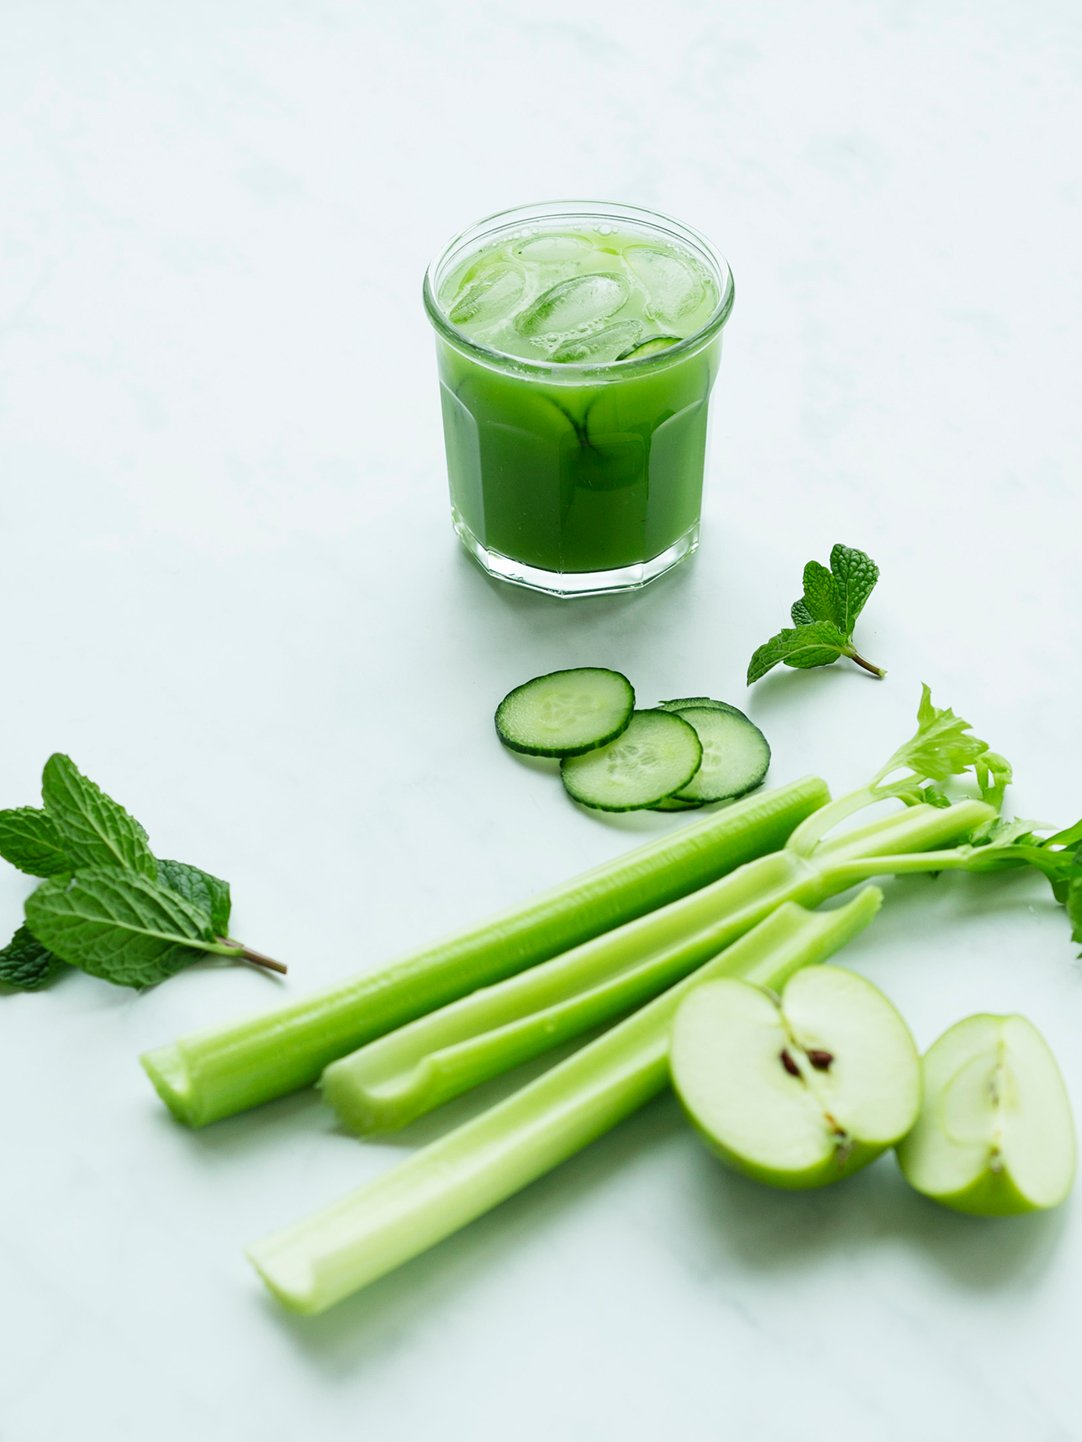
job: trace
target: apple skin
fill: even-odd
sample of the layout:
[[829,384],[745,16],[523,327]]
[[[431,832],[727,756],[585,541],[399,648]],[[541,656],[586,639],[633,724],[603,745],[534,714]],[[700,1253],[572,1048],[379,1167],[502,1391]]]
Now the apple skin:
[[[924,1105],[915,1127],[899,1144],[895,1153],[904,1177],[923,1196],[951,1210],[980,1218],[1021,1215],[1059,1205],[1071,1191],[1076,1163],[1076,1142],[1069,1098],[1055,1059],[1038,1029],[1020,1015],[975,1014],[953,1025],[935,1041],[922,1060],[925,1083]],[[990,1080],[998,1060],[1009,1076],[996,1093],[1002,1100],[986,1101],[980,1129],[962,1140],[967,1158],[956,1152],[952,1162],[955,1185],[948,1183],[941,1170],[938,1179],[928,1159],[930,1152],[946,1159],[952,1153],[946,1124],[951,1087],[971,1067]],[[1040,1124],[1047,1131],[1040,1150],[1051,1160],[1052,1180],[1027,1187],[1020,1184],[1017,1142],[1011,1145],[1020,1125],[1021,1103],[1027,1099],[1034,1108],[1024,1123],[1028,1132]],[[1000,1142],[993,1143],[997,1121],[1004,1113],[1007,1121],[999,1123]],[[969,1179],[962,1175],[968,1161]]]
[[822,1189],[858,1172],[882,1155],[887,1146],[851,1142],[843,1156],[836,1150],[817,1163],[798,1171],[782,1171],[761,1163],[754,1162],[732,1151],[710,1134],[685,1107],[685,1113],[710,1151],[732,1169],[755,1181],[779,1190],[798,1191]]
[[[919,1055],[906,1025],[888,999],[867,980],[839,967],[814,966],[794,975],[780,998],[748,982],[728,977],[710,981],[690,992],[674,1018],[670,1059],[674,1088],[687,1116],[710,1150],[730,1167],[761,1183],[783,1190],[807,1190],[829,1186],[862,1169],[897,1143],[918,1117],[921,1100]],[[826,1070],[817,1070],[809,1058],[821,1049],[830,1055]],[[837,1135],[827,1121],[837,1115]]]
[[952,1193],[939,1194],[921,1193],[929,1200],[958,1213],[976,1217],[994,1218],[1025,1214],[1040,1209],[1037,1204],[1023,1196],[1018,1190],[1006,1170],[995,1172],[989,1171],[968,1186]]

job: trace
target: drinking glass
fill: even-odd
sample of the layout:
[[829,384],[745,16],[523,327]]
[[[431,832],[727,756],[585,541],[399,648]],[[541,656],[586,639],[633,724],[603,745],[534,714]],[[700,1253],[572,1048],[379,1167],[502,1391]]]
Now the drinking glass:
[[[424,305],[435,330],[453,525],[467,550],[488,573],[506,581],[566,598],[641,587],[691,554],[698,544],[709,400],[720,358],[722,331],[733,305],[734,283],[727,263],[703,236],[669,216],[622,204],[575,201],[524,206],[487,217],[452,239],[427,270]],[[681,305],[687,313],[696,286],[690,334],[679,335]],[[638,334],[646,337],[613,359],[613,349]],[[539,299],[537,275],[553,282]],[[502,348],[501,331],[522,354]],[[618,305],[621,289],[633,299]]]

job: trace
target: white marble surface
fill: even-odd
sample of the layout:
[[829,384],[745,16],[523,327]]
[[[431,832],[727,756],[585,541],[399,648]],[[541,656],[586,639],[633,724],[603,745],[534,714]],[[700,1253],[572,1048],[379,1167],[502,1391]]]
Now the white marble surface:
[[[1082,18],[1072,0],[884,0],[880,3],[459,4],[265,0],[7,0],[0,15],[0,583],[4,676],[0,758],[3,805],[33,801],[44,756],[63,748],[144,818],[160,851],[194,859],[233,879],[240,933],[292,962],[289,995],[370,964],[582,868],[679,818],[606,821],[575,812],[552,782],[500,752],[489,729],[494,700],[523,677],[565,664],[616,664],[650,697],[711,690],[741,703],[748,650],[781,620],[802,562],[841,538],[868,548],[884,570],[861,636],[891,674],[882,686],[854,670],[778,676],[749,701],[775,745],[775,779],[820,770],[839,789],[860,779],[907,732],[922,678],[1013,758],[1020,813],[1064,822],[1082,812],[1078,764],[1082,180],[1077,155]],[[321,1320],[288,1319],[263,1295],[240,1247],[389,1165],[407,1143],[361,1148],[304,1097],[191,1136],[168,1122],[135,1066],[143,1047],[272,1001],[279,988],[259,974],[206,968],[142,996],[75,976],[49,994],[0,998],[0,1439],[377,1439],[381,1442],[602,1442],[609,1439],[1068,1442],[1081,1434],[1079,1203],[1049,1217],[983,1225],[938,1211],[906,1192],[888,1159],[834,1193],[792,1198],[733,1180],[706,1156],[667,1099],[460,1237]],[[702,550],[691,565],[638,596],[563,605],[489,584],[458,551],[447,519],[433,354],[418,298],[423,265],[452,230],[499,206],[562,194],[611,196],[673,211],[708,232],[732,260],[738,293],[719,385]],[[846,958],[889,989],[924,1044],[967,1011],[1021,1009],[1047,1032],[1082,1107],[1082,978],[1066,929],[1038,881],[973,881],[891,885],[889,906]],[[27,887],[5,869],[0,914],[13,927]]]

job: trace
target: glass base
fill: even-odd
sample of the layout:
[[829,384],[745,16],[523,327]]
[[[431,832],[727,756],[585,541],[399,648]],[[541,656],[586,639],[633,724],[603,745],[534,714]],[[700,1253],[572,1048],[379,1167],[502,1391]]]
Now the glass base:
[[700,527],[697,523],[668,548],[652,558],[623,567],[593,572],[557,572],[531,566],[486,548],[471,531],[456,510],[451,509],[455,530],[469,554],[490,575],[505,582],[565,599],[588,595],[606,594],[638,589],[670,570],[698,548]]

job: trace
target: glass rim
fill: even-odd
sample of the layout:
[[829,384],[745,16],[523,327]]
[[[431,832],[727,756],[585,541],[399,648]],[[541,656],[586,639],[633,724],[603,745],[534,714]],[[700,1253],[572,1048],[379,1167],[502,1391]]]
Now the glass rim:
[[[697,350],[719,333],[729,318],[735,297],[735,286],[730,265],[712,243],[698,231],[666,213],[624,203],[593,200],[559,200],[510,207],[483,217],[452,237],[426,268],[423,285],[425,312],[438,335],[458,349],[501,369],[558,380],[580,381],[585,376],[625,376],[660,369]],[[436,297],[441,273],[451,259],[493,234],[533,220],[550,220],[573,215],[617,221],[624,219],[657,232],[667,233],[694,250],[710,265],[718,282],[719,298],[713,313],[696,331],[666,349],[647,356],[607,362],[558,362],[520,357],[492,348],[464,334],[443,311]]]

